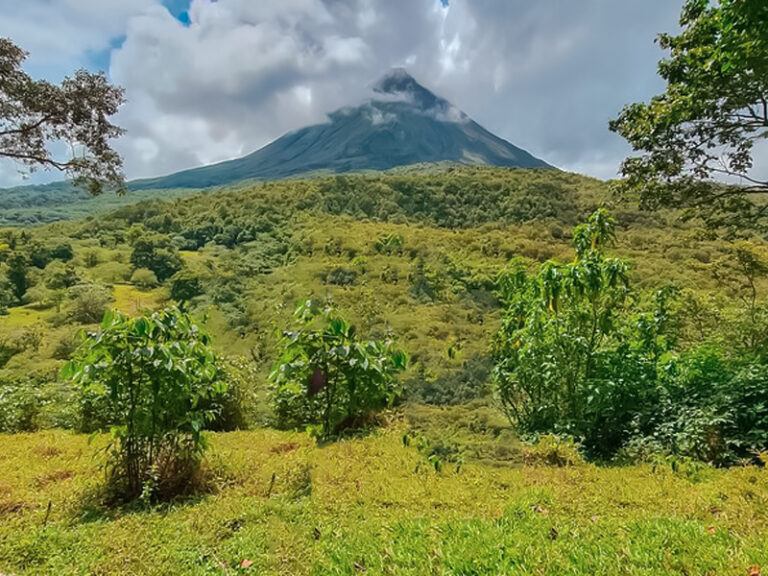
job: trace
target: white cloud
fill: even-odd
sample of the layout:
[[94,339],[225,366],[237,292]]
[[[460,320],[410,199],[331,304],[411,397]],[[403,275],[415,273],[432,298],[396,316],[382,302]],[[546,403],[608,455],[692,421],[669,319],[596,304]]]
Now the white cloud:
[[[419,80],[498,135],[561,167],[585,170],[602,177],[613,177],[627,147],[607,130],[607,122],[627,102],[646,99],[662,87],[654,71],[661,53],[652,41],[656,33],[675,28],[679,5],[662,0],[638,3],[633,0],[452,0],[447,8],[433,0],[192,0],[189,27],[179,22],[156,0],[0,0],[1,11],[0,34],[9,34],[34,53],[34,66],[57,71],[84,63],[87,53],[107,49],[117,36],[126,36],[121,46],[112,51],[110,76],[126,88],[129,101],[117,118],[129,133],[118,142],[130,177],[152,176],[248,153],[291,130],[326,120],[327,113],[346,105],[363,103],[376,79],[393,66],[404,65]],[[0,165],[0,183],[12,183],[15,177]]]

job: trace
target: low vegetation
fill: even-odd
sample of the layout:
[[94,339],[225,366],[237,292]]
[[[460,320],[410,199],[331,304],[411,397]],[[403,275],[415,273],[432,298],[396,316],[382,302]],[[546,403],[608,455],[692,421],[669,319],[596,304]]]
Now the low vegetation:
[[[49,455],[32,464],[16,450],[0,453],[6,473],[0,474],[0,569],[16,574],[53,573],[296,573],[480,573],[616,573],[742,573],[766,562],[760,545],[765,521],[763,331],[766,255],[761,237],[745,228],[736,244],[715,239],[707,229],[664,212],[652,219],[628,206],[594,211],[611,200],[607,185],[570,174],[458,168],[265,184],[168,203],[157,201],[126,207],[96,220],[0,231],[7,315],[0,316],[0,431],[15,433],[0,442],[26,442]],[[675,554],[666,554],[660,542],[675,542]],[[68,428],[91,436],[43,430]]]
[[[159,575],[216,574],[309,575],[403,574],[424,575],[571,574],[578,575],[703,574],[746,575],[768,564],[766,548],[768,489],[764,470],[749,466],[720,470],[692,465],[648,464],[624,467],[598,467],[577,461],[563,467],[550,464],[565,448],[549,446],[527,456],[525,464],[507,465],[504,461],[466,462],[460,467],[423,465],[424,455],[415,445],[403,446],[401,424],[370,436],[320,446],[304,434],[263,430],[211,435],[209,463],[216,490],[203,498],[139,509],[109,509],[93,500],[93,491],[100,481],[99,462],[91,454],[107,440],[99,436],[89,445],[86,437],[58,431],[0,437],[3,470],[0,500],[0,565],[4,571],[19,576],[45,574]],[[445,429],[444,422],[473,419],[462,407],[431,412],[413,423],[421,429]],[[477,447],[487,444],[482,434],[462,431]]]

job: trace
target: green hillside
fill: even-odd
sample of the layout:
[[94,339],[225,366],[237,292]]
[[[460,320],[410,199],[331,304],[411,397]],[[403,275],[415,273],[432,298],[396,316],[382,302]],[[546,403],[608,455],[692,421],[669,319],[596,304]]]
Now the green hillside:
[[[766,562],[768,482],[758,454],[739,461],[743,466],[722,470],[682,453],[653,452],[651,443],[619,452],[610,462],[586,463],[573,442],[548,435],[522,436],[507,418],[494,391],[492,345],[507,312],[499,274],[518,257],[532,273],[547,261],[573,261],[573,229],[600,206],[608,206],[617,223],[614,253],[630,261],[629,281],[638,292],[626,307],[631,318],[645,319],[647,292],[673,283],[681,289],[679,339],[662,360],[672,362],[693,348],[695,362],[678,369],[694,383],[728,372],[730,364],[715,364],[705,350],[742,349],[733,332],[744,288],[722,273],[735,248],[694,221],[683,223],[675,213],[647,213],[614,201],[608,183],[558,171],[456,166],[379,174],[341,175],[249,184],[190,197],[138,202],[89,218],[0,231],[0,289],[6,314],[0,316],[0,571],[4,574],[531,574],[739,574]],[[112,307],[134,316],[173,303],[171,296],[179,279],[194,287],[187,307],[204,324],[226,369],[232,402],[218,427],[241,432],[207,433],[211,446],[203,465],[204,483],[194,498],[116,506],[107,499],[101,465],[108,436],[99,432],[80,390],[59,372],[78,346],[77,331],[95,329],[103,311]],[[362,335],[376,339],[393,333],[410,358],[395,405],[335,441],[320,441],[302,429],[281,431],[267,379],[280,350],[279,332],[290,326],[297,301],[331,299]],[[763,240],[745,229],[742,240],[759,259],[768,256]],[[759,274],[752,279],[761,302],[768,280]],[[708,437],[698,430],[673,430],[682,439]],[[749,408],[761,419],[757,400]],[[14,300],[23,279],[21,301]]]
[[[224,353],[256,360],[257,389],[262,389],[275,352],[277,329],[287,325],[297,300],[331,297],[364,333],[383,334],[390,326],[413,357],[405,379],[408,398],[437,403],[460,403],[490,394],[489,341],[499,326],[502,310],[495,294],[495,277],[513,257],[522,257],[532,266],[550,259],[569,260],[572,256],[570,230],[603,202],[612,202],[608,186],[596,180],[555,171],[529,171],[463,167],[440,172],[336,177],[268,183],[168,202],[152,201],[127,206],[97,218],[5,231],[6,254],[16,251],[43,254],[41,265],[29,264],[27,292],[22,307],[11,306],[0,322],[8,352],[2,369],[6,379],[39,382],[41,399],[33,410],[30,427],[59,424],[61,404],[46,398],[65,393],[53,381],[74,333],[82,326],[72,309],[78,305],[76,295],[58,283],[62,276],[111,293],[112,305],[131,313],[156,306],[170,298],[167,279],[137,287],[130,255],[141,237],[168,254],[174,268],[184,266],[201,279],[203,294],[192,301],[193,312],[207,315],[215,346]],[[649,288],[672,282],[705,291],[718,289],[710,264],[729,254],[728,245],[703,238],[692,225],[680,225],[672,215],[645,214],[628,207],[613,208],[622,228],[617,252],[632,259],[631,275],[639,287]],[[71,247],[72,259],[56,260],[49,252],[62,245]]]

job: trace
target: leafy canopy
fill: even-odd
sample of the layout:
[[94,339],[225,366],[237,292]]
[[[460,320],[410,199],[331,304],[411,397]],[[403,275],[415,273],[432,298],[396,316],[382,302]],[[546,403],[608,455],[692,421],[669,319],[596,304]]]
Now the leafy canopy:
[[[27,54],[9,39],[0,37],[0,156],[13,160],[31,172],[40,167],[59,170],[74,178],[76,183],[86,185],[92,194],[99,194],[106,184],[123,190],[122,159],[110,146],[110,139],[120,136],[124,131],[109,121],[124,101],[124,90],[109,84],[103,73],[95,74],[80,70],[57,85],[43,80],[35,80],[23,71],[22,66]],[[70,159],[57,159],[49,149],[49,143],[64,141],[72,152]]]
[[[690,208],[695,212],[728,224],[733,217],[759,219],[768,209],[768,204],[748,200],[749,195],[768,193],[768,183],[752,175],[754,147],[768,136],[768,4],[763,0],[686,0],[681,17],[682,32],[678,35],[662,34],[657,38],[660,45],[670,55],[659,63],[659,74],[668,83],[665,92],[656,96],[648,103],[637,103],[627,106],[609,126],[625,138],[640,155],[628,158],[621,167],[626,180],[622,187],[625,192],[637,191],[644,206],[654,208],[667,206]],[[726,186],[712,181],[724,179],[739,182],[740,186]]]
[[494,339],[492,347],[495,362],[494,378],[503,406],[511,420],[524,433],[556,432],[573,435],[583,441],[586,449],[595,456],[611,456],[629,438],[631,422],[641,398],[652,390],[655,373],[654,359],[665,347],[663,306],[652,316],[630,314],[631,296],[628,280],[628,265],[624,260],[607,257],[605,250],[614,240],[614,222],[604,210],[599,210],[574,231],[575,260],[569,264],[544,263],[536,275],[529,275],[522,260],[515,260],[499,277],[499,294],[507,309],[501,327]]
[[297,330],[284,332],[282,340],[282,353],[269,377],[273,385],[276,412],[281,424],[295,426],[301,424],[320,425],[323,437],[328,437],[351,425],[356,424],[356,420],[392,404],[401,392],[394,377],[407,367],[408,357],[391,338],[381,341],[365,341],[358,339],[355,329],[329,304],[322,306],[314,301],[306,301],[299,304],[294,315],[298,325]]

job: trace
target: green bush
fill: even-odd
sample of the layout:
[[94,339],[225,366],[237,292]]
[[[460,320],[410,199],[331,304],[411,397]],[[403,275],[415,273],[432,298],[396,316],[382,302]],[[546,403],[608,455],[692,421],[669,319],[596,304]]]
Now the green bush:
[[155,273],[148,269],[144,268],[138,268],[133,273],[131,277],[131,283],[143,289],[150,289],[159,285],[158,279],[155,274]]
[[632,423],[643,430],[647,429],[648,412],[656,403],[657,358],[670,346],[666,310],[669,291],[658,293],[653,312],[633,315],[628,306],[630,295],[626,262],[606,256],[604,250],[613,240],[614,223],[604,211],[598,211],[574,231],[575,261],[564,265],[547,261],[535,276],[529,276],[522,261],[514,261],[499,278],[499,295],[507,308],[501,328],[494,340],[495,380],[505,411],[522,432],[531,434],[552,432],[578,438],[591,456],[606,458],[613,456],[633,433]]
[[347,268],[340,267],[332,270],[327,277],[327,281],[329,284],[341,286],[349,286],[355,283],[357,276],[357,271]]
[[184,269],[175,273],[171,280],[171,287],[170,292],[171,298],[181,303],[185,303],[204,293],[200,277],[190,270]]
[[83,404],[91,419],[110,429],[114,440],[109,449],[108,478],[116,496],[130,501],[141,495],[151,498],[168,498],[195,489],[199,477],[201,458],[206,447],[202,432],[215,418],[220,409],[218,401],[227,389],[221,381],[220,365],[210,346],[210,340],[189,315],[175,308],[169,308],[146,316],[131,318],[116,311],[105,314],[99,331],[89,335],[61,374],[81,387]]
[[132,265],[136,268],[145,268],[150,270],[155,274],[158,281],[163,282],[183,267],[184,263],[174,246],[167,237],[156,237],[141,237],[134,242],[130,260]]
[[323,306],[313,301],[304,301],[298,306],[295,315],[298,326],[296,330],[284,333],[281,344],[282,352],[270,376],[272,384],[275,409],[279,424],[283,426],[319,425],[322,436],[329,437],[347,428],[359,425],[365,417],[392,404],[401,392],[396,383],[396,374],[407,367],[408,356],[398,348],[392,339],[380,341],[365,341],[358,339],[355,330],[330,304]]
[[70,320],[82,324],[92,324],[100,321],[109,307],[113,300],[112,295],[110,290],[104,286],[97,284],[78,284],[68,289],[67,294],[68,304],[67,315]]

